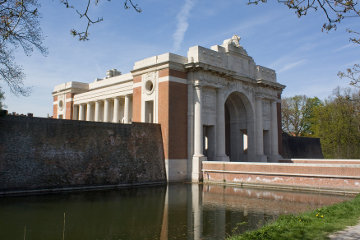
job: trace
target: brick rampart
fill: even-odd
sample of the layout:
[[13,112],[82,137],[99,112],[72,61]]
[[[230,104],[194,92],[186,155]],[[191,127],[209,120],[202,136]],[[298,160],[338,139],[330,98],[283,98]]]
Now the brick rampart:
[[204,182],[222,183],[231,184],[260,186],[293,189],[307,189],[323,191],[356,192],[360,192],[360,164],[332,164],[326,163],[322,164],[306,163],[243,163],[221,162],[208,162],[203,162],[203,176]]
[[123,124],[101,123],[66,120],[6,116],[0,118],[0,191],[17,191],[43,189],[55,189],[79,187],[102,186],[166,182],[166,177],[160,125],[143,123]]

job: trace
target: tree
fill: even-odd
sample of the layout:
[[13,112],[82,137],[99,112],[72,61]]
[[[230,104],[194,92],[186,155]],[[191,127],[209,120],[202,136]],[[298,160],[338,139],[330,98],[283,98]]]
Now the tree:
[[25,87],[23,83],[24,75],[21,67],[14,62],[13,50],[20,46],[27,56],[33,52],[34,48],[38,49],[41,53],[46,54],[46,49],[43,45],[43,38],[39,24],[38,4],[36,0],[1,0],[0,3],[0,79],[1,80],[6,82],[12,92],[16,94],[25,95],[29,94],[30,89]]
[[4,98],[5,99],[4,95],[4,91],[3,93],[0,87],[0,110],[3,110],[5,106],[3,103]]
[[360,158],[360,90],[356,91],[352,91],[349,89],[342,90],[338,88],[335,89],[332,97],[326,100],[324,104],[317,107],[314,112],[314,120],[312,127],[315,136],[319,137],[321,142],[323,153],[326,158]]
[[[21,67],[14,62],[14,57],[13,53],[14,49],[21,47],[26,55],[30,55],[35,49],[44,55],[47,55],[47,50],[43,43],[43,36],[39,21],[39,13],[38,9],[40,5],[38,0],[0,0],[0,81],[4,81],[9,87],[13,94],[27,96],[30,92],[30,88],[25,87],[23,81],[25,76]],[[72,35],[78,36],[79,40],[88,40],[88,30],[91,25],[103,21],[102,17],[95,20],[89,17],[88,12],[91,3],[98,4],[100,0],[88,0],[87,3],[86,8],[82,11],[72,6],[69,0],[58,0],[68,8],[74,9],[76,11],[80,18],[85,18],[88,22],[86,29],[83,31],[75,30],[71,30]],[[124,7],[127,9],[131,7],[141,13],[141,9],[131,0],[124,0]]]
[[350,79],[350,85],[360,88],[360,64],[353,64],[355,65],[351,68],[349,68],[344,72],[339,72],[338,75],[341,78],[346,78]]
[[[92,1],[96,7],[101,0],[87,0],[87,2],[86,7],[82,10],[80,10],[75,7],[71,3],[71,1],[67,0],[60,0],[61,4],[62,2],[66,8],[74,9],[81,19],[81,18],[85,18],[87,22],[87,25],[85,30],[80,30],[71,29],[71,33],[74,37],[78,37],[79,41],[84,41],[89,40],[89,27],[92,25],[103,21],[103,17],[97,17],[96,21],[91,17],[88,14]],[[140,7],[135,3],[131,0],[124,0],[124,8],[126,9],[133,8],[136,12],[140,13],[142,11]],[[110,1],[112,0],[107,0]]]
[[300,136],[312,136],[313,132],[311,128],[314,115],[314,111],[315,107],[321,105],[321,101],[317,97],[309,98],[304,95],[298,95],[288,98],[282,98],[282,126],[283,130],[291,135]]
[[[297,0],[278,0],[279,3],[284,5],[288,7],[289,9],[294,10],[297,16],[300,17],[306,16],[310,11],[321,11],[325,17],[325,22],[322,27],[322,31],[328,31],[337,29],[337,24],[339,24],[345,19],[349,18],[360,17],[360,6],[358,0],[313,0],[309,1]],[[355,64],[352,68],[348,68],[343,72],[339,70],[338,76],[341,78],[350,78],[350,84],[356,86],[360,86],[360,64]],[[360,30],[348,29],[346,30],[350,35],[349,40],[355,44],[360,44]],[[253,4],[266,3],[268,0],[248,0],[248,4]]]

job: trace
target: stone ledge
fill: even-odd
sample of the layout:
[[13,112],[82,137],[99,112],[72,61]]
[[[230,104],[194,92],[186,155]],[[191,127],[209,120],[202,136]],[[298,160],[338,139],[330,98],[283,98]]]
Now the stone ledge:
[[86,186],[71,187],[57,188],[46,188],[40,189],[24,190],[0,191],[0,197],[5,196],[12,196],[33,195],[48,194],[64,192],[68,192],[89,191],[98,191],[116,189],[123,188],[136,187],[147,186],[151,186],[166,185],[166,183],[162,182],[149,182],[147,183],[140,183],[108,185]]
[[208,172],[228,173],[237,174],[246,174],[261,175],[280,176],[285,176],[304,177],[324,178],[337,178],[344,179],[342,178],[349,179],[360,179],[360,176],[352,176],[332,175],[325,175],[305,174],[300,174],[273,172],[255,172],[239,171],[235,171],[219,170],[215,170],[203,169],[202,171],[203,173]]

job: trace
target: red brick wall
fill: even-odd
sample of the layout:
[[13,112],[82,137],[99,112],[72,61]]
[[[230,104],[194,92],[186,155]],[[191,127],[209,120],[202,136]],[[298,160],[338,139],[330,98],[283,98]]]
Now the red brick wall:
[[[132,121],[135,122],[141,122],[141,87],[137,87],[133,89],[133,93],[132,112]],[[135,78],[134,76],[134,80],[135,82]]]
[[73,100],[72,100],[69,102],[66,100],[71,99],[72,99],[74,94],[70,93],[67,93],[66,95],[65,102],[66,108],[65,117],[63,118],[71,120],[72,119],[73,111]]
[[65,119],[67,119],[71,120],[72,119],[73,111],[73,101],[69,102],[66,102],[66,108]]
[[161,128],[162,134],[164,153],[165,159],[169,159],[169,82],[160,82],[159,84],[158,107],[158,123],[161,124]]
[[180,71],[167,68],[168,69],[163,69],[159,71],[159,77],[171,76],[180,78],[187,79],[187,73],[185,72]]
[[291,188],[297,188],[301,189],[310,188],[319,190],[323,188],[323,189],[354,190],[360,192],[359,183],[360,185],[360,169],[359,165],[341,165],[343,166],[327,164],[326,165],[312,164],[300,164],[302,165],[286,164],[258,163],[244,163],[240,164],[236,163],[203,162],[204,178],[204,182],[210,182],[227,183],[243,185],[267,185]]
[[53,115],[52,118],[57,118],[57,103],[54,103],[55,102],[57,102],[58,97],[56,96],[53,97]]
[[169,104],[169,108],[170,112],[169,117],[169,159],[183,159],[187,158],[187,108],[188,104],[187,91],[187,85],[182,83],[170,82],[169,89],[169,97],[170,95]]
[[133,81],[133,83],[137,83],[141,82],[141,75],[137,75],[139,76],[134,76]]
[[[158,120],[161,125],[163,138],[165,159],[183,159],[187,158],[187,85],[185,84],[174,82],[161,82],[159,85],[159,92],[158,107],[159,111]],[[185,72],[169,69],[164,69],[159,71],[159,77],[171,76],[186,79],[187,75]]]
[[57,118],[57,104],[53,104],[53,114],[52,118]]

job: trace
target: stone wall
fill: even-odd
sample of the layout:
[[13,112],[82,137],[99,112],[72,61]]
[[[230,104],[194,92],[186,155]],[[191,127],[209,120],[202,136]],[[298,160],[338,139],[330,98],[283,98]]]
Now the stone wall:
[[282,150],[281,154],[283,158],[289,159],[294,158],[307,158],[314,159],[312,158],[319,159],[324,158],[323,155],[321,147],[320,139],[318,138],[302,137],[297,137],[291,136],[286,133],[282,132]]
[[83,187],[107,185],[113,185],[166,182],[166,177],[160,125],[143,123],[123,124],[101,123],[66,120],[6,116],[0,118],[0,191]]

